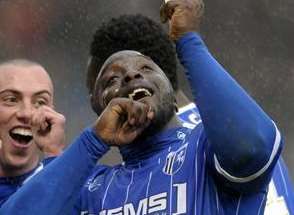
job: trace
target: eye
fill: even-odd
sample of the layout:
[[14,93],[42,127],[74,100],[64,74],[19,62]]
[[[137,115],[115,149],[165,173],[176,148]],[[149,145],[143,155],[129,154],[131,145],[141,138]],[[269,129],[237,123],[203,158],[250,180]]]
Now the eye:
[[42,98],[39,98],[35,100],[34,104],[36,108],[37,108],[44,105],[48,105],[48,101],[46,99]]
[[113,76],[109,78],[106,83],[106,86],[112,86],[113,85],[118,81],[119,77],[117,76]]
[[43,99],[40,99],[39,101],[38,99],[36,103],[39,105],[47,105],[47,101]]
[[5,96],[3,99],[3,102],[7,105],[12,105],[16,103],[17,103],[18,99],[16,96],[12,95],[7,95],[9,96]]
[[154,70],[150,67],[151,66],[146,65],[144,65],[141,67],[141,71],[145,72],[149,72]]

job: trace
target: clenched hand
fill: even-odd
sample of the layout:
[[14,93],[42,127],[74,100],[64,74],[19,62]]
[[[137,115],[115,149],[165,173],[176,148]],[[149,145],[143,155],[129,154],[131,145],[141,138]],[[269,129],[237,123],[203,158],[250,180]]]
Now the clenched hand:
[[169,20],[169,35],[172,40],[176,41],[182,36],[186,33],[191,32],[199,32],[199,27],[204,10],[204,4],[202,0],[171,0],[161,5],[160,11],[161,21],[165,23]]
[[150,123],[154,116],[154,113],[149,106],[141,102],[136,101],[126,98],[115,98],[109,103],[96,122],[95,127],[96,134],[106,143],[110,145],[123,145],[131,143],[137,136],[141,134],[144,129],[149,126]]

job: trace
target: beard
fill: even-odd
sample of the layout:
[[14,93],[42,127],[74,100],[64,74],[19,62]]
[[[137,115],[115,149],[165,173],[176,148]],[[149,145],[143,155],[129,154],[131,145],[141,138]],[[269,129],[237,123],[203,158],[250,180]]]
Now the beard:
[[175,104],[174,106],[175,98],[173,92],[169,92],[162,96],[161,101],[157,107],[157,111],[155,114],[155,118],[151,121],[150,125],[135,139],[145,139],[156,134],[160,132],[164,129],[175,113]]

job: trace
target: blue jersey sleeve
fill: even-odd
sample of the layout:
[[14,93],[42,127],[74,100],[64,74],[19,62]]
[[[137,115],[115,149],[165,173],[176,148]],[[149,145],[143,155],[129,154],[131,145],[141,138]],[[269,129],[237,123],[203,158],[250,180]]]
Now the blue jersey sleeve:
[[[264,215],[275,214],[294,214],[294,204],[293,206],[294,199],[294,195],[293,184],[290,176],[287,167],[281,155],[273,171],[272,177],[270,183],[268,191],[267,198],[266,206]],[[183,121],[183,125],[189,128],[193,128],[201,121],[198,110],[195,104],[192,103],[180,108],[179,109],[178,113],[179,118]]]
[[109,147],[103,143],[99,139],[94,133],[91,128],[86,129],[64,153],[49,164],[39,173],[30,180],[12,196],[9,199],[0,209],[0,214],[28,215],[35,214],[49,215],[56,214],[71,214],[73,206],[75,203],[81,187],[92,170],[96,165],[97,160],[108,151]]
[[[213,165],[216,171],[218,176],[233,183],[243,183],[251,182],[258,178],[260,186],[266,184],[270,179],[271,171],[281,151],[281,136],[276,126],[273,122],[256,103],[239,85],[214,58],[210,53],[201,38],[197,33],[189,32],[177,42],[177,52],[180,60],[186,70],[186,74],[191,86],[193,95],[200,113],[208,140],[210,145],[211,153],[208,153],[211,157]],[[254,185],[254,189],[258,188]]]

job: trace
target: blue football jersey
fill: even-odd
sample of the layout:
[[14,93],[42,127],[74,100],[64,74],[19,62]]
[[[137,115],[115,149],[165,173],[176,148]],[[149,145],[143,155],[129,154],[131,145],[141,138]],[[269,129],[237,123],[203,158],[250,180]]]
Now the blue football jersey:
[[146,140],[121,147],[120,149],[125,163],[114,167],[98,167],[83,188],[80,198],[75,210],[77,214],[106,215],[116,214],[125,215],[142,215],[147,214],[168,215],[192,214],[199,215],[236,215],[255,215],[264,214],[268,185],[274,167],[281,151],[281,136],[275,125],[237,84],[215,60],[208,51],[200,37],[194,33],[189,33],[177,43],[177,51],[180,61],[184,66],[195,100],[198,101],[202,122],[196,114],[190,118],[197,126],[193,129],[182,127],[164,131]]
[[[38,175],[34,177],[0,208],[0,213],[28,215],[41,213],[42,215],[67,214],[72,208],[72,202],[76,200],[77,189],[87,176],[90,176],[82,189],[73,214],[112,215],[141,215],[145,214],[162,215],[178,215],[182,214],[197,215],[259,215],[264,214],[268,185],[280,154],[283,143],[282,138],[275,124],[211,55],[198,33],[189,32],[178,41],[176,46],[179,59],[185,68],[192,92],[201,116],[201,122],[193,129],[181,127],[160,131],[154,136],[119,147],[125,163],[112,167],[98,165],[92,172],[95,162],[110,148],[99,137],[95,136],[93,129],[86,129],[63,155],[56,159]],[[39,204],[34,204],[37,197]],[[19,206],[22,210],[18,210],[15,205]],[[197,117],[192,118],[197,121]]]
[[[281,156],[281,158],[278,161],[276,166],[274,169],[271,181],[270,181],[264,215],[294,215],[294,196],[293,185],[289,175],[287,167]],[[193,103],[184,106],[180,108],[177,114],[183,123],[183,127],[184,126],[188,128],[193,128],[197,126],[201,122],[201,118],[197,106]]]
[[44,160],[34,169],[25,174],[19,176],[11,177],[0,177],[0,208],[4,202],[22,186],[34,176],[44,168],[44,166],[51,162],[54,158],[52,157]]
[[[92,177],[90,177],[82,191],[77,210],[83,214],[108,215],[112,214],[131,215],[156,214],[160,215],[169,214],[192,214],[205,215],[215,214],[224,215],[237,214],[241,215],[256,214],[263,214],[263,207],[266,202],[267,187],[263,186],[260,190],[252,192],[238,192],[238,187],[233,183],[227,181],[222,184],[221,179],[218,181],[219,174],[214,165],[213,157],[209,151],[209,144],[205,135],[202,124],[200,122],[194,130],[183,128],[172,129],[144,142],[140,143],[138,147],[131,146],[121,150],[123,156],[125,156],[125,163],[112,168],[104,167],[98,167]],[[243,190],[253,191],[250,183],[242,183]],[[138,153],[143,145],[147,147],[140,153]]]

